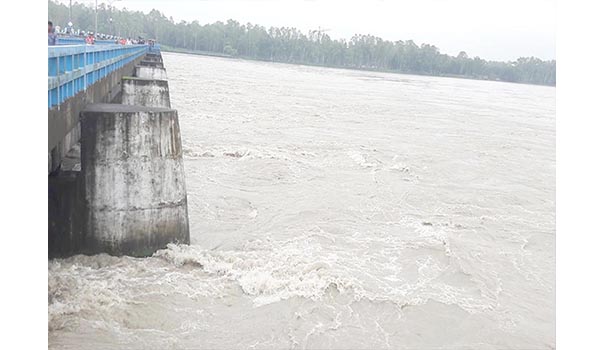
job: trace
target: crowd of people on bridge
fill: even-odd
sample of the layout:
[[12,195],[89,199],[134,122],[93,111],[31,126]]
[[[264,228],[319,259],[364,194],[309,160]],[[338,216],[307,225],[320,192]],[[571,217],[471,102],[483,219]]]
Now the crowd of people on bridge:
[[85,43],[89,45],[95,45],[97,40],[112,41],[116,44],[124,45],[141,44],[146,44],[153,45],[155,40],[148,39],[150,40],[145,39],[140,36],[136,39],[128,38],[124,38],[116,35],[99,33],[90,32],[79,29],[74,29],[71,23],[62,28],[59,26],[54,26],[52,21],[48,21],[48,46],[58,45],[61,38],[77,38],[84,39]]

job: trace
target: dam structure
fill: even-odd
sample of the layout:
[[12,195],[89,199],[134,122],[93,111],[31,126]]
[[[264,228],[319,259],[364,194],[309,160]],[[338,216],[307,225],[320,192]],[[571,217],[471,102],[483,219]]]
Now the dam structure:
[[189,225],[181,137],[177,111],[171,108],[167,74],[158,45],[130,45],[104,44],[90,45],[68,42],[68,45],[48,46],[48,258],[85,254],[107,253],[112,255],[149,256],[170,243],[189,244]]

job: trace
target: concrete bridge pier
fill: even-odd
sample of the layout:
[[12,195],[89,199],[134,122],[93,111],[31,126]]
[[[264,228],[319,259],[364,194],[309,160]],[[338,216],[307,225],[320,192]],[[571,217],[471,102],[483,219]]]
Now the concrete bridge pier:
[[154,67],[164,68],[164,65],[162,61],[150,60],[146,59],[148,58],[146,57],[140,61],[139,65],[143,66],[147,66]]
[[150,107],[157,107],[170,108],[170,96],[169,92],[168,81],[149,78],[127,77],[123,77],[122,82],[122,103],[128,105],[136,105]]
[[177,111],[170,109],[118,104],[91,104],[81,114],[82,131],[81,146],[81,159],[87,216],[85,231],[86,250],[91,253],[107,253],[115,255],[148,256],[172,242],[189,244],[189,227],[181,141]]
[[148,53],[147,55],[146,53],[145,59],[146,61],[150,61],[160,63],[162,64],[163,63],[162,56],[159,54]]
[[152,79],[163,80],[167,80],[167,74],[165,68],[149,66],[135,66],[135,76],[139,78]]

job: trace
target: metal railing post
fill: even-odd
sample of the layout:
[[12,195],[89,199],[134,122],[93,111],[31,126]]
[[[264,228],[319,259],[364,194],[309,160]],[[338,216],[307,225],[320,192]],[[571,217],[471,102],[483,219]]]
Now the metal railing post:
[[57,79],[58,83],[56,88],[57,90],[57,100],[58,110],[60,110],[60,106],[61,102],[60,97],[61,96],[60,91],[61,84],[60,83],[60,56],[57,56]]
[[84,87],[83,91],[86,92],[87,90],[87,47],[88,46],[84,47],[84,53],[83,51],[84,59],[83,69],[84,77]]

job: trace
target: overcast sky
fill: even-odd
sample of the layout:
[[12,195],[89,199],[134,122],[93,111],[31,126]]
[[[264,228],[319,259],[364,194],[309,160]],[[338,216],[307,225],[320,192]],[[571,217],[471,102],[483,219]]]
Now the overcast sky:
[[[511,60],[521,56],[535,56],[545,59],[555,59],[556,0],[336,0],[122,0],[113,2],[114,6],[137,10],[148,11],[155,8],[176,20],[197,21],[203,24],[234,19],[242,23],[250,22],[266,26],[291,26],[304,30],[321,28],[329,29],[328,34],[333,38],[349,38],[355,33],[372,34],[390,40],[413,40],[418,44],[425,43],[434,44],[444,53],[455,55],[463,49],[472,57],[479,56],[486,59]],[[81,2],[92,4],[93,0],[77,0]]]

